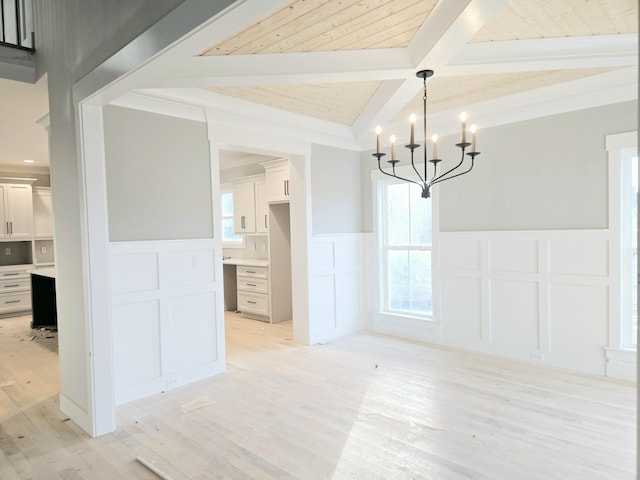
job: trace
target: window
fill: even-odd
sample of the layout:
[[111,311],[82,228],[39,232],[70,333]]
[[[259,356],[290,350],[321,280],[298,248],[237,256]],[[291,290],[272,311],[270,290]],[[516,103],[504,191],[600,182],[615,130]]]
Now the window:
[[607,135],[606,144],[608,153],[609,171],[609,226],[611,238],[610,248],[611,256],[610,268],[613,281],[612,289],[619,302],[612,302],[611,313],[610,347],[637,350],[637,283],[638,189],[638,166],[637,131]]
[[228,248],[244,248],[244,237],[240,235],[236,235],[234,231],[233,204],[233,194],[232,190],[222,190],[221,196],[222,216],[222,237],[223,247]]
[[383,309],[391,313],[427,317],[433,314],[431,261],[432,249],[432,208],[431,199],[422,199],[420,187],[411,183],[382,183],[380,216],[381,264],[381,279],[384,301]]
[[630,348],[637,348],[637,263],[638,207],[637,203],[638,195],[638,156],[635,148],[625,148],[620,151],[622,167],[622,280],[622,312],[623,346]]

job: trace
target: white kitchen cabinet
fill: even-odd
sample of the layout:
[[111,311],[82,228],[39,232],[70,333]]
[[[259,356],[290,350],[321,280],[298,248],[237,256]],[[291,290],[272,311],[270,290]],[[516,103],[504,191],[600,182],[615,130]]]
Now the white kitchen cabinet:
[[49,239],[53,238],[53,216],[51,190],[50,187],[33,187],[33,213],[34,235],[35,238],[45,238]]
[[234,230],[236,234],[245,234],[266,233],[267,229],[266,224],[267,219],[266,204],[264,190],[265,180],[264,175],[256,175],[258,176],[243,177],[233,181],[232,186],[233,190],[234,226]]
[[2,183],[0,187],[0,240],[21,240],[19,239],[31,240],[33,236],[33,206],[32,189],[31,185],[21,184],[14,184]]
[[240,265],[238,265],[236,270],[237,280],[237,308],[243,315],[262,320],[269,321],[269,302],[268,279],[268,267]]
[[266,178],[267,202],[270,203],[280,203],[289,201],[290,192],[289,169],[289,162],[287,158],[260,163],[265,168]]
[[255,181],[256,214],[256,233],[268,233],[268,207],[266,189],[266,180]]
[[31,309],[31,290],[30,275],[27,271],[33,267],[30,265],[16,265],[14,266],[0,267],[0,314],[5,314],[23,311],[27,311]]

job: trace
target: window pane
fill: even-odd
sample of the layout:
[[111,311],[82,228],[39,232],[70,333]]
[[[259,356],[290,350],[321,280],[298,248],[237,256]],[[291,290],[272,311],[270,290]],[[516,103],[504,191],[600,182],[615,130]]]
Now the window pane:
[[411,302],[410,301],[409,276],[408,251],[388,251],[387,261],[388,309],[397,310],[409,311]]
[[432,296],[431,273],[431,252],[427,251],[411,251],[409,254],[410,285],[411,305],[410,310],[415,313],[424,314],[432,314]]
[[233,216],[233,196],[232,192],[226,192],[221,194],[222,214],[224,216]]
[[411,210],[410,214],[411,222],[411,245],[430,246],[432,242],[432,220],[431,199],[425,199],[421,197],[421,189],[418,185],[411,184],[410,199]]
[[224,218],[222,221],[222,231],[223,229],[222,240],[224,242],[242,242],[243,239],[242,236],[236,235],[234,233],[234,227],[233,218]]
[[388,245],[408,245],[410,241],[409,204],[409,189],[407,184],[396,184],[387,186],[387,239]]

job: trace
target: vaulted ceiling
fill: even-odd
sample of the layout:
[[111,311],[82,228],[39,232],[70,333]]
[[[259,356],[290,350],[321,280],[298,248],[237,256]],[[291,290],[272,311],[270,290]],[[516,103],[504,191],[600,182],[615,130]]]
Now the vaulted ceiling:
[[414,76],[417,69],[428,68],[436,71],[428,83],[430,122],[448,133],[458,113],[464,109],[484,127],[518,119],[526,110],[531,117],[637,98],[638,32],[638,2],[634,0],[325,0],[253,1],[237,2],[195,36],[179,54],[169,55],[170,63],[139,93],[209,106],[222,111],[253,115],[283,125],[341,136],[365,144],[376,124],[398,125],[413,112],[421,112],[422,82]]

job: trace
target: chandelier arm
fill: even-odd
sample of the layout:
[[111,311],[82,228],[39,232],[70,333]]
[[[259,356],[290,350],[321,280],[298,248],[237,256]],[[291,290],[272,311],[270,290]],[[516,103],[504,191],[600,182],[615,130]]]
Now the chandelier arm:
[[413,183],[419,186],[423,189],[425,189],[424,188],[423,184],[407,178],[401,177],[395,174],[395,167],[394,169],[394,173],[389,173],[385,171],[381,168],[380,162],[378,162],[378,167],[380,172],[385,175],[389,176],[393,178]]
[[[474,165],[474,160],[472,156],[471,160],[471,164],[469,168],[465,171],[449,177],[444,178],[443,179],[444,175],[442,175],[429,183],[429,186],[451,179],[458,177],[470,172],[472,169]],[[449,173],[456,169],[453,169],[446,173]]]
[[[446,176],[451,173],[457,169],[463,164],[464,160],[464,148],[462,148],[462,152],[461,159],[458,164],[454,166],[454,167],[443,173],[438,176],[435,176],[430,180],[429,185],[432,185],[441,181],[443,181]],[[452,177],[447,177],[450,178],[454,178]]]

